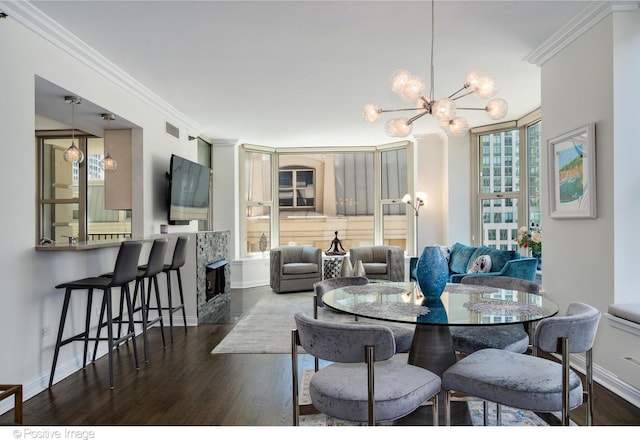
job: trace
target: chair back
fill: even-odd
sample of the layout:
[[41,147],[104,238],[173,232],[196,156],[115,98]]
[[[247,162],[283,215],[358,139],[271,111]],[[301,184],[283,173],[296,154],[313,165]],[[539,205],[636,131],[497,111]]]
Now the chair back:
[[171,270],[175,270],[183,266],[186,261],[186,257],[187,247],[189,240],[189,236],[178,236],[173,255],[172,262],[169,268]]
[[316,297],[317,305],[320,307],[324,305],[322,298],[325,293],[331,290],[343,287],[355,285],[365,285],[369,283],[368,277],[339,277],[337,278],[330,278],[314,283],[314,292]]
[[601,312],[597,309],[587,304],[576,302],[569,305],[565,316],[555,316],[541,320],[536,327],[534,340],[538,349],[550,353],[560,353],[560,342],[561,338],[566,338],[569,342],[569,352],[574,353],[583,353],[589,351],[593,346],[598,326],[601,316]]
[[111,280],[111,286],[121,286],[132,281],[136,278],[138,270],[138,262],[142,247],[142,241],[125,241],[121,243]]
[[396,352],[394,337],[392,331],[387,327],[380,325],[356,324],[318,320],[308,316],[302,312],[297,312],[294,316],[298,333],[300,344],[308,354],[332,362],[350,363],[365,362],[365,346],[374,346],[375,361],[390,359]]
[[145,268],[144,275],[146,277],[151,277],[163,271],[166,252],[168,245],[168,238],[163,238],[161,239],[155,239],[149,254],[148,262]]
[[466,284],[480,285],[499,288],[522,291],[535,294],[540,294],[540,285],[535,282],[523,279],[513,277],[501,276],[495,276],[466,276],[461,279],[461,283]]

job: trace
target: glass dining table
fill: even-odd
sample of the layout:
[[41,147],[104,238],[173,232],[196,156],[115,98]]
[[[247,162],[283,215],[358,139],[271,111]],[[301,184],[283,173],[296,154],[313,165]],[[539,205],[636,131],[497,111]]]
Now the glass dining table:
[[543,295],[514,290],[476,285],[452,283],[447,284],[442,295],[438,298],[423,295],[417,283],[413,282],[388,282],[384,281],[357,286],[347,286],[326,292],[322,299],[325,305],[332,309],[359,317],[405,324],[415,324],[413,341],[409,354],[408,362],[429,370],[439,375],[456,362],[456,353],[453,347],[450,326],[494,326],[520,323],[525,324],[537,321],[558,314],[558,305]]

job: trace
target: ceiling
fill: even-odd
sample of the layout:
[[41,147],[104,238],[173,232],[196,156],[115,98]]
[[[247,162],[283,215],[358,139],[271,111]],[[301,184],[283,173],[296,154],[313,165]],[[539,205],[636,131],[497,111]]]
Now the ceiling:
[[[384,133],[384,118],[373,125],[363,121],[360,108],[367,102],[377,102],[385,108],[413,107],[389,91],[389,77],[400,67],[420,76],[429,88],[431,17],[430,2],[421,1],[51,1],[30,2],[43,12],[196,123],[205,139],[237,139],[243,142],[273,146],[366,145],[396,141]],[[462,86],[467,72],[474,69],[493,74],[501,87],[498,96],[510,103],[506,120],[517,119],[540,106],[540,67],[523,60],[591,2],[587,1],[448,1],[435,2],[434,72],[435,98],[448,96]],[[414,135],[440,131],[432,117],[427,116],[414,123]],[[479,111],[463,111],[473,127],[494,122]],[[484,107],[485,102],[471,96],[458,102],[459,107]]]

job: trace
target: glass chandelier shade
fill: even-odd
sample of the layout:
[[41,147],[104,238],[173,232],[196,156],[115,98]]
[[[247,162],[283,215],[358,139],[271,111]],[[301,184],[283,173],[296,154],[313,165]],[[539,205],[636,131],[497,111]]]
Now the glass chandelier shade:
[[431,27],[432,31],[431,44],[431,88],[429,96],[425,96],[425,83],[418,77],[403,69],[395,71],[391,77],[390,82],[391,90],[405,100],[413,103],[417,103],[415,108],[406,108],[391,110],[384,109],[379,104],[369,103],[362,107],[363,118],[370,123],[376,122],[384,112],[417,111],[415,115],[409,118],[397,118],[389,120],[386,124],[386,134],[395,137],[405,137],[411,135],[413,122],[425,115],[429,114],[438,120],[439,126],[445,130],[449,135],[458,136],[466,135],[469,130],[469,123],[465,118],[457,115],[457,110],[476,110],[485,111],[490,118],[495,120],[504,118],[508,111],[508,104],[502,99],[493,99],[483,108],[465,108],[457,106],[455,101],[474,94],[483,99],[493,98],[498,92],[498,84],[493,76],[474,70],[468,73],[461,88],[446,98],[434,99],[433,85],[434,81],[433,43],[434,37],[434,2],[431,1]]
[[65,96],[65,103],[71,104],[72,112],[72,120],[71,124],[72,136],[72,143],[65,151],[63,155],[65,161],[69,162],[73,162],[80,163],[84,160],[84,153],[76,146],[75,139],[75,106],[81,103],[81,99],[76,96]]
[[65,161],[70,162],[74,162],[81,163],[84,159],[84,155],[82,151],[75,145],[75,139],[72,140],[72,145],[68,147],[65,151],[63,156]]
[[[103,170],[107,172],[115,172],[118,168],[118,164],[116,160],[112,158],[107,150],[105,141],[105,149],[106,155],[100,164]],[[107,114],[101,114],[102,118],[107,121],[107,132],[110,127],[110,121],[115,120],[115,115],[109,113]]]
[[117,161],[110,156],[110,154],[106,154],[108,155],[101,161],[101,167],[106,171],[116,171],[118,167]]

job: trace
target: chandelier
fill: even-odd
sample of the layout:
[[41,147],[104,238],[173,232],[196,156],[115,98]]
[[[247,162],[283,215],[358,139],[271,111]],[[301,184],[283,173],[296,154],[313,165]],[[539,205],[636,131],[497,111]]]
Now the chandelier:
[[434,99],[434,2],[431,1],[431,34],[430,89],[428,97],[424,95],[425,85],[421,79],[405,70],[398,70],[391,76],[391,89],[405,100],[416,103],[416,107],[388,110],[375,103],[368,103],[362,107],[363,118],[367,121],[372,123],[380,119],[382,113],[390,112],[417,111],[418,113],[410,118],[400,117],[389,120],[386,125],[386,131],[388,135],[396,137],[405,137],[411,134],[413,122],[428,114],[437,119],[440,127],[450,135],[459,136],[465,135],[469,129],[468,121],[463,117],[456,115],[456,110],[485,110],[490,118],[496,120],[503,118],[507,114],[508,106],[504,99],[497,98],[491,99],[484,108],[457,107],[456,101],[474,93],[478,96],[485,99],[493,98],[499,90],[494,78],[490,75],[476,71],[472,71],[468,74],[462,87],[446,98]]

